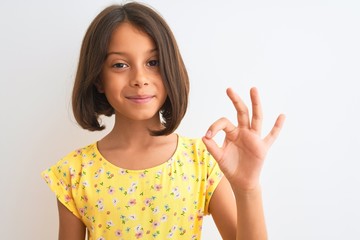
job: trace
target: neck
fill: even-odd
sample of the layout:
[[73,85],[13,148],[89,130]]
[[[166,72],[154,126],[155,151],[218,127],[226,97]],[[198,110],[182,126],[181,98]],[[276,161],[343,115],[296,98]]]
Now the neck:
[[129,120],[121,118],[116,117],[114,126],[112,130],[102,141],[106,142],[114,147],[122,147],[127,148],[131,146],[135,146],[144,147],[149,146],[154,143],[158,140],[162,139],[163,137],[152,136],[150,130],[161,130],[162,126],[159,119],[155,119],[143,121],[139,121]]

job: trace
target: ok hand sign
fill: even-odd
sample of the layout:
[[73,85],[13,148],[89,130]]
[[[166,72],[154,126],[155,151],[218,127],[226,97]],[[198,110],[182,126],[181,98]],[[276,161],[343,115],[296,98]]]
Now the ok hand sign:
[[[256,88],[252,88],[250,91],[252,106],[252,117],[250,121],[249,111],[247,107],[239,96],[231,89],[227,89],[227,94],[234,106],[237,112],[237,126],[234,126],[227,118],[221,118],[212,124],[203,138],[203,141],[209,151],[218,163],[220,168],[228,179],[233,188],[246,191],[258,187],[260,175],[264,160],[269,149],[279,134],[285,119],[284,115],[279,115],[273,127],[268,135],[264,138],[261,137],[262,119],[263,121],[262,111],[259,94]],[[220,131],[225,131],[225,137],[223,145],[220,148],[212,138]]]

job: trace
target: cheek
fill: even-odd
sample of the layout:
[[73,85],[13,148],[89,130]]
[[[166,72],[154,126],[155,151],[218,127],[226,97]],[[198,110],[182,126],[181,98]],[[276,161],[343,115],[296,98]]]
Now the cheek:
[[105,75],[103,79],[102,80],[102,84],[105,92],[106,91],[119,91],[123,89],[127,84],[126,83],[126,79],[123,78],[119,76],[113,76]]

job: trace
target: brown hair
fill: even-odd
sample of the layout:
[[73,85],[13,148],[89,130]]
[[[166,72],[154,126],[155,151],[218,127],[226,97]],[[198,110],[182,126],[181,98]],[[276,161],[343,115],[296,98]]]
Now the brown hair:
[[155,43],[159,54],[160,70],[164,86],[167,92],[167,98],[160,110],[163,122],[164,129],[157,131],[151,131],[152,134],[157,136],[170,134],[176,130],[185,114],[188,102],[189,86],[189,82],[187,72],[181,56],[175,39],[169,27],[162,17],[149,7],[135,2],[131,2],[124,5],[113,5],[106,8],[98,14],[89,27],[83,40],[81,49],[79,62],[72,95],[72,102],[73,112],[76,120],[82,128],[92,131],[102,130],[106,127],[99,122],[100,115],[110,116],[114,114],[114,110],[107,100],[105,94],[98,91],[96,85],[100,84],[100,76],[102,68],[107,56],[108,47],[111,36],[113,32],[120,23],[127,21],[149,35]]

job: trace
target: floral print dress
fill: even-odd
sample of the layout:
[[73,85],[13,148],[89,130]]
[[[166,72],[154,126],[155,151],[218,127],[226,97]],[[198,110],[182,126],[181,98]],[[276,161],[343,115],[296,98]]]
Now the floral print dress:
[[100,153],[95,143],[70,153],[55,165],[42,172],[42,176],[60,201],[77,217],[85,224],[88,230],[89,240],[134,239],[200,239],[203,216],[208,214],[209,202],[214,191],[223,176],[216,162],[208,152],[201,139],[192,139],[179,136],[177,149],[171,158],[164,163],[154,167],[142,170],[129,170],[120,168],[107,161]]

